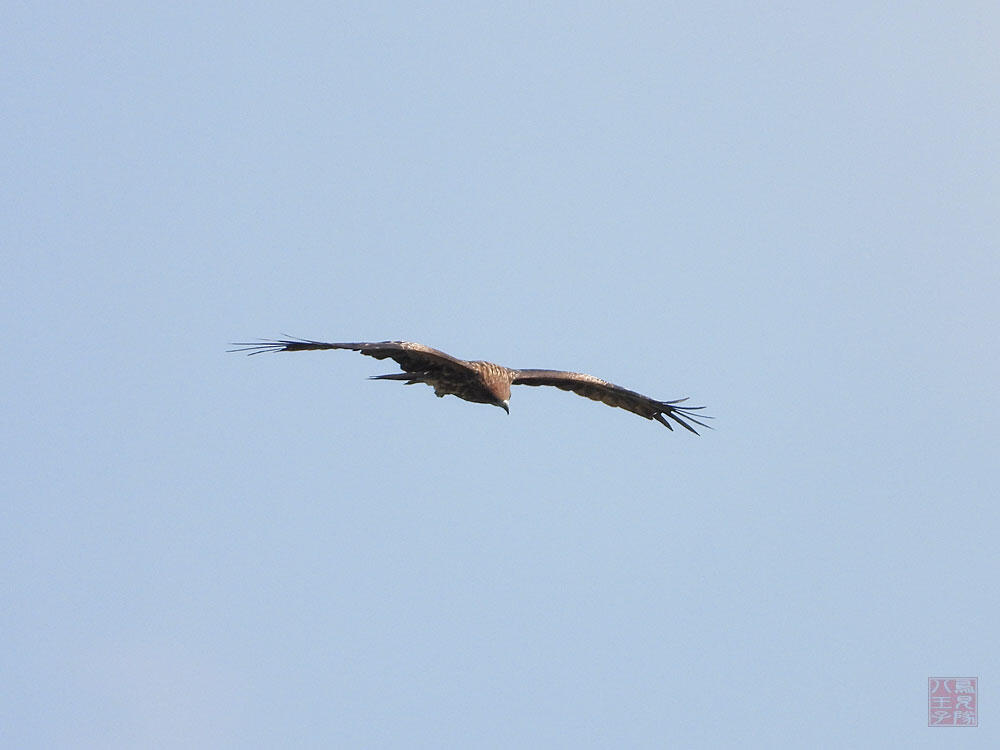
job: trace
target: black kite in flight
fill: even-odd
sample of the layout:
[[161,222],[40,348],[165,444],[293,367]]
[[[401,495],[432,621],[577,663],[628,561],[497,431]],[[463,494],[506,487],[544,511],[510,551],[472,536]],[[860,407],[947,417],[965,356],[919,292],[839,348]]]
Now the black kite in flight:
[[609,405],[622,408],[648,419],[657,421],[673,430],[668,418],[693,433],[698,434],[690,423],[709,428],[695,417],[711,418],[693,413],[705,407],[682,407],[676,405],[688,400],[658,401],[590,375],[563,371],[532,369],[511,369],[486,361],[465,361],[418,343],[395,341],[368,343],[328,343],[306,340],[262,340],[258,343],[233,343],[233,352],[247,351],[250,355],[268,352],[343,349],[356,351],[380,360],[390,358],[399,364],[404,372],[375,376],[370,379],[403,381],[407,384],[422,383],[432,386],[439,397],[451,394],[470,402],[490,404],[509,412],[510,385],[554,386]]

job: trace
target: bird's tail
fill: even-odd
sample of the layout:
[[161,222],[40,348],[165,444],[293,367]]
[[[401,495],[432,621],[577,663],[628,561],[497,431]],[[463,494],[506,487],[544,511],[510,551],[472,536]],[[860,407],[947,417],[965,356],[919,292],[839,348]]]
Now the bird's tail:
[[369,379],[378,380],[383,380],[406,381],[406,384],[415,384],[423,382],[417,374],[402,372],[400,373],[393,373],[375,376],[370,376]]

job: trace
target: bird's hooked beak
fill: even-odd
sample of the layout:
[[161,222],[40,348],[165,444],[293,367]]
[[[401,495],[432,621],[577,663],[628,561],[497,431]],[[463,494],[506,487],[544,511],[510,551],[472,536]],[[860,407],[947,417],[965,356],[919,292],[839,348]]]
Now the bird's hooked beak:
[[509,415],[509,403],[506,399],[496,404],[500,407]]

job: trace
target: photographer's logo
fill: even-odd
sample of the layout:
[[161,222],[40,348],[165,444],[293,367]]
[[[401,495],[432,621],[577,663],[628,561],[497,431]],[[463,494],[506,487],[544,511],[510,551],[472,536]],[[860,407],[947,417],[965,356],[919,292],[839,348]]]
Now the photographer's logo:
[[928,726],[978,726],[978,678],[933,677],[928,679]]

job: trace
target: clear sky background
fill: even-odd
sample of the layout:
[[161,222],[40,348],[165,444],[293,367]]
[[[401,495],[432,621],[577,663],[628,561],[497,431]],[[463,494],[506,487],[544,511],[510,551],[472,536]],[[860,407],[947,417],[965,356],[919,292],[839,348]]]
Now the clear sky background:
[[[7,3],[0,15],[3,391],[0,545],[0,746],[14,748],[237,747],[744,747],[1000,747],[998,502],[1000,218],[1000,12],[994,2],[746,4],[322,3],[265,4]],[[396,367],[343,351],[246,357],[225,353],[228,342],[286,334],[336,341],[411,339],[469,359],[590,372],[661,399],[689,396],[717,419],[699,438],[553,389],[514,389],[510,412],[365,378]],[[927,728],[927,677],[980,676],[983,709],[979,729]]]

